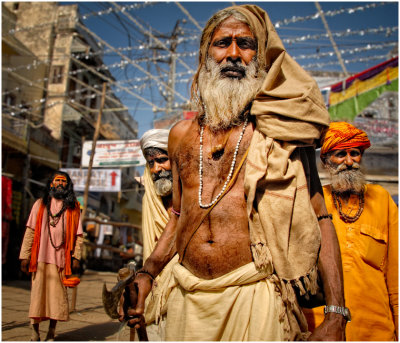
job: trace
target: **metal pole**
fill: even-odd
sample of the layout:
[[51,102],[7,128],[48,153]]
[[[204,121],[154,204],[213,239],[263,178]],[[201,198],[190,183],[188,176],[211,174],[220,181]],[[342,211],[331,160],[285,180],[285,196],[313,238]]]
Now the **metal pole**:
[[[23,237],[26,222],[28,207],[28,201],[27,196],[29,184],[29,171],[31,167],[30,144],[31,129],[30,122],[30,116],[28,113],[28,117],[26,120],[26,131],[25,135],[26,139],[26,157],[24,163],[22,177],[22,192],[20,216],[19,220],[19,224],[22,229],[21,232]],[[22,237],[21,240],[22,242]]]
[[96,144],[99,134],[101,122],[101,118],[105,101],[105,97],[107,84],[105,81],[103,84],[101,103],[98,115],[94,134],[93,138],[92,147],[87,174],[87,180],[85,185],[84,196],[84,204],[81,217],[83,222],[86,215],[89,189],[89,187],[91,179],[91,173],[95,152]]
[[332,45],[337,57],[339,62],[346,77],[350,76],[349,75],[342,58],[339,49],[338,49],[331,32],[327,22],[325,16],[319,3],[320,2],[315,2],[315,5],[321,17],[321,19],[324,25]]

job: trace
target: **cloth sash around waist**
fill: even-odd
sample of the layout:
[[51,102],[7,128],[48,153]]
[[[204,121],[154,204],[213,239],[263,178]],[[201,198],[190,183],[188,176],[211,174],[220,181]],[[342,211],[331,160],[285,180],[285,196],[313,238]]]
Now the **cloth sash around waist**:
[[231,286],[240,286],[256,282],[267,278],[272,275],[272,267],[259,271],[257,270],[254,262],[251,262],[220,277],[210,280],[202,279],[194,275],[187,269],[185,267],[178,263],[173,266],[172,271],[176,281],[181,287],[187,291],[192,291],[199,290],[210,291],[222,289]]

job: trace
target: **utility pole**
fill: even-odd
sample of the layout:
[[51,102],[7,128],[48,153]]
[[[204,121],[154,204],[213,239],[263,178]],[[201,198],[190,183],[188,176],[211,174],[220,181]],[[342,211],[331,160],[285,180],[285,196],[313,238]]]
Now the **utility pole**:
[[27,191],[29,187],[29,173],[31,166],[30,143],[31,129],[30,120],[31,116],[28,112],[25,122],[26,122],[26,136],[25,134],[26,140],[26,157],[24,162],[22,178],[22,186],[21,209],[19,222],[23,232],[24,232],[27,213],[28,208]]
[[[168,85],[170,89],[175,90],[176,70],[176,55],[177,41],[179,30],[179,24],[180,20],[178,20],[175,26],[170,39],[171,39],[171,43],[170,50],[171,53]],[[166,109],[166,115],[168,116],[172,111],[174,101],[175,97],[174,96],[174,92],[170,90],[168,90],[167,102]]]
[[93,137],[92,146],[89,162],[87,174],[87,180],[85,185],[84,196],[84,204],[81,217],[82,219],[82,223],[85,219],[86,213],[87,212],[88,198],[89,189],[91,178],[91,174],[94,156],[95,154],[96,145],[99,134],[103,109],[104,108],[106,91],[107,83],[105,82],[103,83],[101,103],[97,119],[95,130]]
[[318,11],[322,21],[324,25],[332,45],[339,62],[346,77],[350,76],[349,75],[342,58],[339,50],[333,37],[331,32],[324,14],[320,5],[319,2],[315,2],[315,5]]
[[[178,38],[181,31],[180,22],[184,23],[186,22],[185,18],[184,20],[179,19],[176,23],[171,35],[167,36],[168,35],[158,35],[157,38],[163,38],[168,40],[171,42],[168,52],[172,55],[168,61],[169,66],[168,79],[167,84],[170,88],[166,90],[167,94],[165,97],[166,101],[165,112],[165,116],[173,115],[173,111],[175,96],[176,72],[176,66],[177,58],[176,51],[178,44]],[[156,45],[153,49],[159,49],[166,50]],[[159,67],[157,67],[159,70],[160,73]]]

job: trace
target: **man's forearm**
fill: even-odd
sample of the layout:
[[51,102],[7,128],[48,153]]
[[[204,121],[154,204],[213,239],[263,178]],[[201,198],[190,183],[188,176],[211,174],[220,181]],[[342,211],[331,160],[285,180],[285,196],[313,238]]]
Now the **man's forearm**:
[[334,226],[329,218],[325,217],[328,213],[326,207],[321,184],[316,165],[315,156],[315,152],[313,148],[306,148],[306,157],[307,161],[302,161],[309,168],[310,182],[310,189],[311,203],[315,213],[319,217],[323,216],[319,221],[321,236],[321,247],[318,265],[320,274],[323,284],[323,288],[325,295],[327,305],[344,306],[343,274],[341,256],[339,244]]
[[23,240],[20,253],[19,259],[30,259],[31,255],[31,251],[34,238],[34,235],[35,231],[29,227],[26,227],[26,229]]
[[328,218],[320,221],[321,237],[321,248],[318,267],[322,281],[327,305],[345,306],[343,283],[343,274],[340,250],[339,245],[334,227],[332,223]]
[[82,250],[83,241],[83,237],[82,235],[78,235],[76,239],[76,241],[74,251],[72,255],[72,257],[78,260],[82,259],[81,258]]
[[143,265],[143,269],[150,273],[155,278],[163,269],[174,256],[177,252],[175,242],[176,242],[175,235],[175,231],[176,219],[174,215],[168,223],[159,239],[155,248],[151,254],[146,260]]

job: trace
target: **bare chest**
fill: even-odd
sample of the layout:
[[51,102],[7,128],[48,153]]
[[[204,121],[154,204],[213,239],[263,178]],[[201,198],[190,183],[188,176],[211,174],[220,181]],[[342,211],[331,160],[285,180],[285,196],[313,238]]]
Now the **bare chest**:
[[250,143],[253,129],[249,125],[242,134],[242,127],[233,128],[232,132],[227,132],[216,134],[205,130],[202,139],[201,143],[200,140],[201,135],[199,131],[185,137],[180,144],[180,152],[177,159],[177,167],[180,179],[184,188],[198,187],[201,179],[204,191],[213,193],[215,189],[224,184],[233,174],[236,169],[239,165]]

